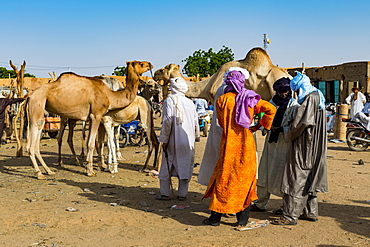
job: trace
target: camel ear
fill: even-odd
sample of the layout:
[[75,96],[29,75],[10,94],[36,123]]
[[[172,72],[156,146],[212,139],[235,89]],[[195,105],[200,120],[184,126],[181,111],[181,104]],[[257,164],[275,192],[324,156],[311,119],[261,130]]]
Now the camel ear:
[[176,67],[179,71],[180,69],[180,65],[176,65]]

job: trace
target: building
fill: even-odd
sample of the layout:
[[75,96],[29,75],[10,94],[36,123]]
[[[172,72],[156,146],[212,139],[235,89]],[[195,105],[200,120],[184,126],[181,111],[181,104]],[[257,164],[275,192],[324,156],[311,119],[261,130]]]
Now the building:
[[[305,68],[305,73],[311,80],[315,87],[316,87],[322,91],[327,100],[333,103],[338,102],[344,103],[347,96],[351,93],[351,89],[355,86],[359,88],[363,93],[367,92],[370,93],[370,62],[366,61],[362,62],[353,62],[336,65],[320,67],[315,67]],[[302,68],[287,68],[290,75],[294,76],[296,71],[302,72]]]

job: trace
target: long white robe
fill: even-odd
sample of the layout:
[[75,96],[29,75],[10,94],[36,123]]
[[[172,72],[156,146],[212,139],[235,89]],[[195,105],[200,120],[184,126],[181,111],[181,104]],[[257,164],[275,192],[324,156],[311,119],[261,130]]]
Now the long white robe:
[[365,95],[360,92],[358,92],[358,95],[357,100],[354,100],[354,93],[352,93],[345,99],[346,103],[350,105],[350,118],[352,119],[356,113],[361,112],[363,108],[365,103],[366,103],[366,99]]
[[[268,141],[270,137],[270,131],[265,139],[264,147],[260,162],[258,171],[257,190],[258,192],[258,187],[265,187],[268,193],[273,194],[279,196],[283,195],[281,191],[281,185],[284,169],[286,163],[286,159],[291,143],[286,134],[289,128],[289,124],[293,120],[295,112],[299,106],[298,102],[293,98],[291,98],[285,111],[281,125],[285,131],[280,133],[279,134],[278,141],[270,143]],[[276,106],[274,102],[271,99],[270,103]]]
[[[211,125],[209,130],[209,134],[206,145],[203,157],[201,164],[197,182],[203,185],[207,186],[220,155],[220,146],[223,129],[218,122],[216,109],[215,109],[212,116]],[[215,96],[214,101],[215,102],[217,101],[218,97],[224,94],[224,90],[227,84],[222,84],[218,89]]]
[[167,153],[168,152],[168,165],[164,154],[162,154],[162,163],[158,177],[162,180],[169,180],[169,175],[168,166],[169,165],[172,172],[171,176],[176,176],[180,179],[186,179],[190,180],[194,166],[195,144],[195,140],[200,138],[198,118],[194,104],[192,101],[184,96],[178,96],[178,107],[182,109],[183,115],[183,123],[178,124],[176,120],[176,108],[174,102],[171,97],[167,97],[163,104],[163,109],[162,126],[159,138],[159,142],[168,143]]

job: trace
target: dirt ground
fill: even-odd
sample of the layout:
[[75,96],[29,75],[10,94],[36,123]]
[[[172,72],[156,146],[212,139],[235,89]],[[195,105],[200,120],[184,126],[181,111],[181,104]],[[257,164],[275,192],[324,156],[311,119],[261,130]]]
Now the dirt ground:
[[[45,160],[56,173],[45,180],[36,180],[29,157],[15,157],[15,145],[14,141],[0,147],[0,246],[180,246],[366,246],[370,246],[370,150],[363,152],[352,152],[345,143],[328,143],[328,157],[327,161],[328,171],[329,193],[319,195],[319,222],[300,221],[296,226],[282,226],[268,225],[262,228],[240,232],[234,230],[235,218],[223,218],[221,226],[215,227],[202,225],[201,221],[209,215],[209,199],[201,200],[206,188],[196,182],[199,169],[198,165],[194,170],[194,174],[190,185],[187,201],[160,201],[154,200],[159,193],[158,178],[147,173],[139,172],[145,161],[147,146],[138,147],[130,146],[126,147],[121,151],[126,160],[120,161],[119,173],[113,174],[100,171],[96,177],[86,177],[84,167],[75,166],[66,142],[63,146],[65,168],[57,167],[57,144],[55,139],[43,138],[41,142],[41,151]],[[252,212],[251,220],[267,219],[272,220],[278,217],[269,212]],[[206,137],[202,137],[201,142],[196,144],[196,163],[201,163]],[[277,209],[282,203],[281,199],[273,196],[268,205],[269,210]],[[259,130],[257,141],[259,155],[261,155],[264,140]],[[79,154],[80,134],[76,133],[75,145]],[[173,205],[188,206],[183,209],[171,209]],[[365,165],[357,165],[360,159],[365,160]],[[177,182],[173,179],[175,187]]]

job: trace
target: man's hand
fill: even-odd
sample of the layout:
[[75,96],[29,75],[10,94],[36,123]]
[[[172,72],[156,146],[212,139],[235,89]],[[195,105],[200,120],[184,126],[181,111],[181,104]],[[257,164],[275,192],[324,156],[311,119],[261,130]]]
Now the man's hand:
[[251,127],[249,127],[249,131],[250,129],[252,132],[256,132],[259,128],[260,130],[261,125],[262,124],[258,123],[257,124]]

